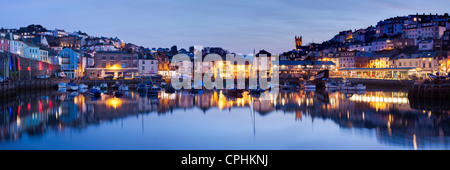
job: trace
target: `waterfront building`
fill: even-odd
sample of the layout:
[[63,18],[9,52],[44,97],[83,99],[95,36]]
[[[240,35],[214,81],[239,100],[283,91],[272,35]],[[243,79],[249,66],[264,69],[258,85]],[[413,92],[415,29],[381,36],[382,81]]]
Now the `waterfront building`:
[[10,52],[10,46],[11,48],[10,42],[11,41],[5,38],[1,37],[0,38],[0,52]]
[[354,68],[355,66],[355,58],[358,53],[359,55],[359,52],[351,51],[347,52],[341,52],[339,55],[339,68]]
[[47,63],[51,63],[50,58],[49,60],[49,55],[47,50],[40,49],[39,52],[39,61],[45,62]]
[[66,74],[67,78],[72,78],[70,79],[78,78],[80,77],[79,73],[81,72],[77,69],[79,69],[80,53],[72,49],[68,48],[64,48],[63,50],[58,53],[59,63],[61,67],[61,70]]
[[355,68],[369,68],[369,58],[374,54],[372,53],[357,53],[357,56],[355,56],[354,61]]
[[389,62],[391,57],[395,54],[391,53],[373,53],[369,60],[370,62],[369,68],[389,68],[390,66]]
[[36,45],[31,43],[24,43],[24,57],[27,58],[36,60],[40,61],[40,51],[39,46]]
[[149,58],[139,59],[138,63],[139,63],[138,69],[139,67],[139,75],[142,76],[152,76],[157,74],[158,72],[158,60],[157,60],[152,57],[147,57]]
[[139,71],[138,66],[138,56],[128,53],[120,51],[103,51],[95,53],[94,58],[94,67],[87,68],[85,69],[86,75],[91,76],[89,77],[103,78],[107,76],[112,76],[115,78],[121,77],[128,78],[132,78],[137,75]]
[[24,57],[24,43],[21,41],[14,40],[10,39],[10,51],[11,53],[16,54],[22,57]]
[[445,54],[434,52],[416,52],[418,53],[406,54],[404,53],[400,54],[393,59],[393,67],[399,68],[412,67],[417,68],[417,74],[416,76],[420,79],[425,79],[427,78],[427,74],[436,74],[436,72],[440,72],[441,74],[445,74],[444,69],[446,69],[446,65],[440,65],[446,61],[440,61],[440,59],[442,59],[446,58]]
[[282,60],[284,61],[279,61],[279,77],[282,78],[302,78],[302,74],[303,75],[310,73],[313,75],[318,72],[318,71],[327,69],[329,70],[333,70],[335,69],[335,65],[333,62],[329,61],[317,61],[313,62],[307,61],[294,61]]

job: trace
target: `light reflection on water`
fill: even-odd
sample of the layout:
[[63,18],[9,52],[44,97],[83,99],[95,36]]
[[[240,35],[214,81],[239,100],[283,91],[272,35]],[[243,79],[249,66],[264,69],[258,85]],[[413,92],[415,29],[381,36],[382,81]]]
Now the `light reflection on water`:
[[262,97],[245,93],[241,98],[226,96],[219,91],[208,91],[195,95],[183,91],[172,94],[162,92],[154,97],[130,91],[121,98],[114,97],[113,93],[102,94],[99,99],[95,99],[86,94],[52,91],[21,95],[0,104],[0,149],[448,149],[450,124],[448,120],[449,110],[444,101],[409,101],[406,92],[400,91],[389,92],[371,91],[354,93],[302,91],[296,92],[281,92],[278,97],[266,92],[266,101]]

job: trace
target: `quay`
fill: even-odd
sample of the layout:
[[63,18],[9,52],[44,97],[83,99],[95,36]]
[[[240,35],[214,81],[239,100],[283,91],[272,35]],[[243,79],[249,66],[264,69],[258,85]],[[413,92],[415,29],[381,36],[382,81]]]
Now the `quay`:
[[57,84],[61,82],[65,82],[69,80],[65,79],[34,79],[32,80],[23,80],[11,81],[0,83],[0,97],[5,98],[14,95],[20,91],[22,92],[26,91],[37,90],[42,90],[51,89],[57,87]]
[[413,99],[450,99],[450,81],[446,81],[448,82],[434,84],[432,83],[417,84],[413,84],[409,90],[408,94],[408,98]]

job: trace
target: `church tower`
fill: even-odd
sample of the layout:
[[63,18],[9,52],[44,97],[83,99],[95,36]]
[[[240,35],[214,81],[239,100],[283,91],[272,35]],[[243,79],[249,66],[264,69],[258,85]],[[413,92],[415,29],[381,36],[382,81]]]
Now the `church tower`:
[[298,37],[299,36],[295,36],[295,49],[298,50],[302,45],[302,36]]

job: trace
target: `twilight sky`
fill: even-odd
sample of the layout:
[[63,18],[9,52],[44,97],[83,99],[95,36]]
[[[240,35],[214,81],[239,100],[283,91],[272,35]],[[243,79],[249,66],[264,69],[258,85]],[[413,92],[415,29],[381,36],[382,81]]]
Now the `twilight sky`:
[[60,28],[70,32],[81,30],[93,36],[118,37],[125,41],[146,47],[170,47],[175,44],[180,48],[187,48],[191,45],[214,46],[219,46],[236,53],[251,53],[255,50],[264,49],[274,53],[278,53],[294,49],[294,35],[302,35],[304,44],[311,42],[320,42],[330,39],[334,35],[343,30],[364,28],[371,25],[375,25],[380,20],[394,16],[400,16],[418,13],[444,14],[450,5],[450,1],[446,0],[308,0],[144,0],[18,0],[5,0],[0,11],[0,27],[9,28],[16,28],[33,24],[40,24],[49,29]]

